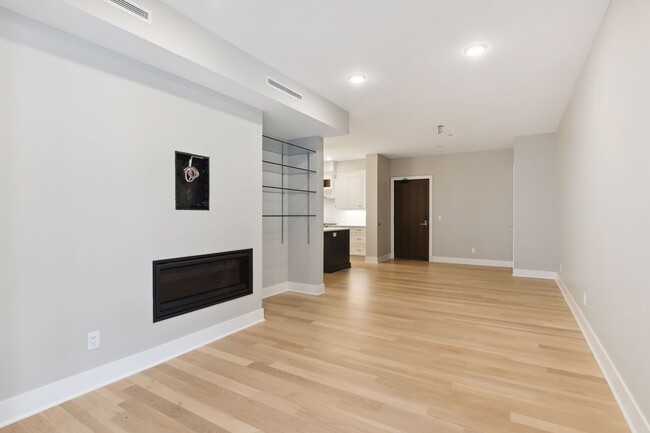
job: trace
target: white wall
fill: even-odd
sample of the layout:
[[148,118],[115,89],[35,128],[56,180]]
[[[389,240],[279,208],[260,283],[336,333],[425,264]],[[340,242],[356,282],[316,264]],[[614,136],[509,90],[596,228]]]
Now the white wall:
[[336,173],[344,173],[357,172],[366,170],[366,159],[357,159],[359,160],[338,161],[335,165],[336,169]]
[[514,265],[515,273],[529,271],[529,275],[542,274],[538,271],[553,273],[557,267],[556,256],[557,248],[556,169],[555,133],[518,137],[514,139]]
[[[396,159],[391,160],[391,177],[433,175],[433,213],[433,255],[438,257],[506,261],[512,261],[513,170],[513,149],[495,151],[464,153],[436,156]],[[476,253],[472,254],[471,249],[476,247]],[[440,222],[438,216],[443,217]]]
[[[650,39],[650,3],[646,0],[613,0],[591,51],[557,134],[560,184],[559,195],[561,238],[559,261],[563,266],[561,277],[619,373],[646,419],[650,418],[650,278],[647,270],[650,257],[650,127],[650,60],[646,54]],[[640,427],[636,431],[649,432],[650,428],[646,422],[644,429]],[[587,306],[582,304],[583,294],[587,295]],[[635,425],[642,426],[642,421],[637,416]]]
[[[262,223],[261,218],[261,114],[216,94],[38,24],[14,23],[12,17],[0,10],[0,149],[4,166],[0,173],[0,196],[2,200],[0,240],[0,400],[159,345],[261,308]],[[254,248],[255,294],[155,324],[152,323],[152,260],[232,250]],[[174,211],[174,153],[175,149],[211,156],[211,211]],[[90,352],[86,350],[87,332],[101,329],[101,348]]]

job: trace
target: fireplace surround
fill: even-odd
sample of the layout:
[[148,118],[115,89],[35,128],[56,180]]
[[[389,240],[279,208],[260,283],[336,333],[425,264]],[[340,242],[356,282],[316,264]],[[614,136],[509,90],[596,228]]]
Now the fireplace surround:
[[253,249],[248,249],[203,255],[153,261],[153,321],[156,322],[251,294],[253,293]]

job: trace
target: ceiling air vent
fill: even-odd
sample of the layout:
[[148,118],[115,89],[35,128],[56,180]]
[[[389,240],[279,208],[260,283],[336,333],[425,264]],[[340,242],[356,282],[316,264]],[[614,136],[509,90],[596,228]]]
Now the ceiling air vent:
[[104,0],[104,2],[110,4],[126,13],[147,23],[152,25],[152,16],[151,11],[144,8],[131,1],[123,0]]
[[301,102],[303,101],[303,95],[293,90],[273,79],[267,76],[267,84],[272,87],[284,93]]

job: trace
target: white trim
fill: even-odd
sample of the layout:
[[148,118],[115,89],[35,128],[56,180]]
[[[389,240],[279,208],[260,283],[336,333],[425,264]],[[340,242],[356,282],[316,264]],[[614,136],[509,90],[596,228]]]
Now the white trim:
[[262,299],[266,298],[287,292],[293,292],[314,295],[321,295],[325,293],[325,288],[324,284],[312,285],[288,281],[286,282],[263,288]]
[[510,261],[495,260],[477,259],[465,258],[449,257],[445,257],[435,256],[431,258],[431,262],[468,265],[483,266],[497,267],[512,268],[514,262]]
[[264,321],[264,309],[259,309],[254,311],[144,351],[109,363],[10,398],[0,402],[0,428],[21,420],[82,395],[124,378],[135,374],[229,335]]
[[369,263],[381,263],[391,259],[391,254],[388,254],[377,257],[366,256],[365,261]]
[[512,276],[515,277],[531,278],[542,279],[557,280],[557,272],[547,271],[530,270],[520,269],[513,269]]
[[428,257],[433,258],[433,226],[434,222],[433,207],[433,175],[422,175],[420,176],[409,176],[391,177],[391,214],[390,225],[391,231],[390,238],[391,246],[390,259],[394,258],[394,185],[395,181],[404,180],[402,179],[414,180],[429,179],[429,209],[428,242],[429,248]]
[[584,336],[604,376],[607,381],[632,433],[650,433],[650,424],[643,414],[640,407],[629,390],[619,372],[587,320],[582,311],[565,284],[558,275],[556,281]]
[[312,285],[302,283],[290,282],[288,283],[289,291],[317,296],[325,293],[325,288],[324,284]]
[[265,287],[262,290],[262,299],[264,299],[282,293],[289,291],[289,284],[288,282],[285,282],[271,286]]

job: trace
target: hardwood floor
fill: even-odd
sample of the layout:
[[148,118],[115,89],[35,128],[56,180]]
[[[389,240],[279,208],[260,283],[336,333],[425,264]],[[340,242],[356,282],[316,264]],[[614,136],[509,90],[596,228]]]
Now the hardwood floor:
[[3,429],[3,433],[60,432],[114,432],[125,433],[158,432],[329,433],[334,432],[443,433],[542,432],[565,433],[593,432],[614,433],[629,431],[607,385],[555,282],[510,277],[510,270],[414,262],[390,262],[378,265],[355,260],[352,269],[325,276],[327,293],[319,297],[288,293],[265,299],[266,322]]

